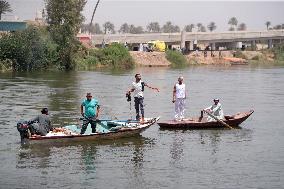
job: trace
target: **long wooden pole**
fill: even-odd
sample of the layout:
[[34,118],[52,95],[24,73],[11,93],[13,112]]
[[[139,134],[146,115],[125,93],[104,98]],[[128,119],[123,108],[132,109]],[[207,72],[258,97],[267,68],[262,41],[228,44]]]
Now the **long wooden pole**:
[[93,12],[90,24],[91,27],[92,25],[93,19],[97,8],[100,1],[101,0],[98,0],[96,4],[95,8]]
[[207,114],[218,122],[227,127],[231,129],[233,129],[233,127],[232,127],[223,121],[217,118],[217,117],[206,111],[205,111]]

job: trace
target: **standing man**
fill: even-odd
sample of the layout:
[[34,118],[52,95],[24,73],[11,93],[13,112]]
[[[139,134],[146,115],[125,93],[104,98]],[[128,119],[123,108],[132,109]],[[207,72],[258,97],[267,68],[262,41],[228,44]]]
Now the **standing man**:
[[[224,119],[224,115],[221,103],[219,103],[219,99],[214,99],[213,102],[214,100],[214,104],[210,106],[209,107],[204,109],[203,111],[211,113],[211,114],[219,119]],[[216,120],[212,117],[208,116],[207,119],[208,122],[214,121]],[[203,112],[201,112],[201,117],[203,117]]]
[[[41,115],[36,116],[35,118],[29,121],[28,120],[29,129],[32,135],[36,134],[37,135],[45,136],[48,132],[53,130],[48,112],[48,108],[43,108],[41,111]],[[36,125],[32,123],[37,123]]]
[[[160,89],[152,87],[147,84],[141,80],[141,76],[140,74],[136,74],[135,76],[135,80],[132,84],[132,88],[125,94],[130,95],[131,92],[134,92],[134,98],[136,114],[136,120],[139,120],[143,123],[144,121],[144,102],[143,104],[144,99],[143,92],[144,92],[144,88],[145,86],[149,88],[157,91],[158,93]],[[140,119],[139,108],[140,106],[141,116],[142,116],[141,121]]]
[[[92,132],[93,133],[97,132],[96,131],[96,119],[98,118],[100,107],[98,100],[97,100],[93,98],[92,97],[91,93],[87,93],[86,98],[82,103],[81,106],[81,115],[84,117],[81,132],[80,134],[84,134],[86,130],[89,123],[91,124]],[[85,111],[83,111],[84,108],[82,107],[85,107]]]
[[178,79],[178,83],[175,84],[173,90],[173,98],[172,102],[175,103],[175,114],[174,116],[176,121],[180,121],[184,119],[185,105],[186,94],[185,85],[183,82],[183,78],[181,75]]

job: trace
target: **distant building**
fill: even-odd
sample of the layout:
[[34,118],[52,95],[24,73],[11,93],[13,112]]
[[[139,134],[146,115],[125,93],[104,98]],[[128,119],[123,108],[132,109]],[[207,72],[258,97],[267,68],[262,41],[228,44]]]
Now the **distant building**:
[[11,32],[16,31],[23,30],[27,28],[27,22],[21,21],[0,21],[0,32]]
[[79,33],[77,34],[77,38],[85,47],[90,48],[92,47],[92,44],[91,35],[87,34]]

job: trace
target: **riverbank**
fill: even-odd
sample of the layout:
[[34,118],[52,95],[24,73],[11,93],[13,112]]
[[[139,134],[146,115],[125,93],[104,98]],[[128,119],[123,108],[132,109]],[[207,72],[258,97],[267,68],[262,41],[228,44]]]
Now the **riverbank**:
[[[216,65],[221,64],[219,65],[226,64],[248,64],[249,61],[264,61],[272,64],[275,60],[275,56],[272,52],[264,51],[211,51],[207,51],[207,54],[202,51],[198,51],[196,52],[192,52],[186,55],[184,55],[188,62],[188,64],[197,64],[201,65],[205,64],[207,65],[211,64]],[[147,52],[131,51],[130,53],[136,65],[141,66],[170,66],[171,62],[166,59],[166,52]]]

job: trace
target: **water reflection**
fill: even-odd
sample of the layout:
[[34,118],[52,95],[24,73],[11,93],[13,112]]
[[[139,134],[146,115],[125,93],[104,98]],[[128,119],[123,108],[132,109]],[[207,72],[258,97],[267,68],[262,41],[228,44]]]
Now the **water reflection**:
[[173,163],[176,163],[180,161],[184,155],[184,140],[182,132],[181,134],[182,130],[181,132],[176,131],[175,133],[174,131],[173,141],[170,149],[171,157],[173,161]]
[[86,171],[87,174],[94,173],[96,169],[95,162],[97,155],[96,153],[97,149],[96,145],[91,145],[85,144],[87,145],[82,145],[80,151],[81,149],[82,166],[83,166],[82,169]]
[[22,146],[19,151],[18,154],[16,169],[17,168],[23,169],[28,168],[45,168],[49,167],[49,158],[51,154],[51,150],[49,146],[42,146],[42,144],[39,148],[39,146]]
[[[81,169],[86,171],[86,174],[94,173],[96,169],[96,159],[102,159],[106,154],[106,157],[111,156],[104,153],[106,153],[105,149],[110,148],[114,150],[122,150],[125,148],[131,147],[133,152],[131,157],[129,157],[133,165],[133,169],[137,171],[143,166],[145,147],[148,148],[154,144],[154,139],[146,138],[138,134],[137,136],[121,138],[119,139],[110,139],[100,140],[91,142],[67,142],[48,144],[44,144],[40,143],[36,144],[22,145],[18,152],[17,157],[17,163],[16,167],[22,169],[34,167],[39,168],[46,168],[51,167],[57,164],[65,164],[69,162],[59,162],[66,160],[70,162],[71,161],[77,165],[81,165]],[[59,156],[66,156],[63,158],[56,158]]]

